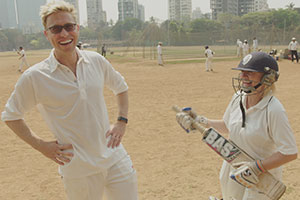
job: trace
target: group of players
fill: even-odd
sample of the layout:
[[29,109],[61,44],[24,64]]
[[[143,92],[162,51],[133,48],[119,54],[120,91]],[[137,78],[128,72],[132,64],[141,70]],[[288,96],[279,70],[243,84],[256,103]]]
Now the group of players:
[[[59,171],[69,200],[100,200],[105,193],[108,200],[138,200],[137,183],[137,176],[130,157],[121,143],[128,123],[128,87],[122,75],[114,69],[110,63],[102,56],[95,52],[80,50],[76,47],[79,35],[79,26],[77,22],[75,9],[72,5],[63,1],[48,3],[41,7],[40,13],[44,28],[44,34],[53,48],[48,58],[32,66],[22,74],[5,106],[1,118],[14,133],[39,152],[59,165]],[[223,200],[248,200],[252,199],[261,200],[267,199],[264,195],[244,184],[245,181],[254,186],[258,184],[260,175],[268,171],[281,181],[282,165],[297,158],[298,149],[285,111],[279,100],[274,96],[275,90],[275,84],[279,76],[278,63],[269,55],[262,52],[254,52],[244,56],[238,67],[232,69],[240,71],[238,77],[233,79],[238,82],[234,84],[235,92],[222,119],[214,120],[201,116],[194,118],[184,111],[180,112],[176,115],[177,122],[188,132],[192,130],[192,123],[194,119],[206,127],[212,127],[222,133],[229,133],[229,138],[253,157],[256,161],[240,163],[235,169],[224,161],[220,174],[222,196]],[[56,139],[51,141],[46,140],[38,136],[27,124],[24,119],[24,114],[36,105]],[[119,115],[111,127],[103,94],[103,86],[108,86],[116,96]],[[206,45],[205,52],[207,58],[212,57],[213,53]],[[25,54],[20,47],[20,58],[25,58]],[[158,53],[161,54],[161,42],[158,46]],[[163,61],[161,56],[158,61]],[[212,67],[207,69],[212,72]]]

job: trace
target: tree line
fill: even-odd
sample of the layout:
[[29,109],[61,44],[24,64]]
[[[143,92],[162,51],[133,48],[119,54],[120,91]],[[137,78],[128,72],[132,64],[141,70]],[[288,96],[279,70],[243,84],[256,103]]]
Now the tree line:
[[[300,39],[300,13],[292,7],[287,8],[262,12],[249,13],[240,17],[226,13],[218,15],[218,20],[213,20],[205,18],[197,19],[190,21],[181,21],[167,20],[159,24],[152,18],[146,22],[133,18],[123,21],[119,21],[115,24],[111,23],[103,23],[96,28],[81,27],[79,40],[98,47],[104,43],[121,46],[151,46],[156,45],[159,40],[166,45],[178,46],[183,45],[234,45],[237,39],[252,41],[253,36],[258,38],[260,44],[272,45],[288,44],[292,36]],[[21,30],[15,29],[2,29],[0,32],[0,51],[5,51],[15,49],[22,45],[28,49],[43,49],[51,47],[49,43],[44,36],[42,32],[34,34],[22,34]]]

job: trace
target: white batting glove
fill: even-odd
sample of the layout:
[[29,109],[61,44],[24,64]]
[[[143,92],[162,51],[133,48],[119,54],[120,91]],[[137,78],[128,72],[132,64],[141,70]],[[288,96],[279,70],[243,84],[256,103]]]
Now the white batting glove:
[[188,133],[192,130],[193,130],[192,125],[192,124],[194,120],[188,113],[184,112],[180,112],[176,114],[176,119],[179,125]]
[[230,173],[230,177],[238,183],[248,188],[252,188],[256,186],[259,181],[259,175],[264,172],[266,172],[266,171],[262,165],[261,161],[259,160],[252,162],[242,162],[234,164],[232,165],[237,169],[235,169]]
[[201,124],[206,126],[208,123],[208,118],[207,118],[204,116],[198,115],[195,120],[197,122]]

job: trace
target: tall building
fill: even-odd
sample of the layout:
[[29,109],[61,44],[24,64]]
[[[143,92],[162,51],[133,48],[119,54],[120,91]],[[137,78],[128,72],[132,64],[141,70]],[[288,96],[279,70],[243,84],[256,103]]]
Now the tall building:
[[238,7],[239,4],[238,3],[239,0],[211,0],[210,3],[210,7],[212,11],[212,19],[217,19],[218,15],[222,13],[229,13],[234,15],[238,15],[239,12]]
[[221,13],[228,13],[241,16],[248,13],[252,12],[265,11],[269,9],[267,2],[267,0],[210,0],[210,7],[212,11],[212,17],[213,19],[217,19],[218,15]]
[[15,7],[16,5],[15,0],[0,0],[0,28],[17,28],[17,15]]
[[123,21],[127,18],[135,18],[139,19],[143,21],[145,20],[144,7],[144,6],[138,4],[138,0],[119,0],[118,3],[119,18],[118,19],[119,21]]
[[169,13],[169,18],[170,20],[183,21],[190,20],[192,17],[192,1],[190,0],[170,0],[168,1]]
[[192,15],[192,19],[198,19],[203,18],[203,17],[200,7],[197,7],[194,11],[193,9]]
[[103,11],[102,2],[102,0],[86,0],[87,10],[87,18],[88,26],[94,27],[100,24],[101,23],[106,22],[106,12]]
[[265,11],[269,9],[268,5],[267,0],[239,0],[239,16],[241,16],[248,13],[253,12]]
[[16,28],[21,29],[24,34],[36,33],[37,32],[41,31],[43,28],[41,20],[39,15],[40,7],[40,6],[45,4],[47,0],[25,0],[27,1],[21,0],[0,0],[1,5],[0,8],[0,26],[3,28]]
[[77,12],[77,21],[79,24],[80,20],[80,16],[81,12],[80,14],[79,4],[79,0],[63,0],[70,3],[75,7],[75,8]]
[[144,22],[145,20],[145,9],[143,5],[138,5],[138,19],[139,19]]

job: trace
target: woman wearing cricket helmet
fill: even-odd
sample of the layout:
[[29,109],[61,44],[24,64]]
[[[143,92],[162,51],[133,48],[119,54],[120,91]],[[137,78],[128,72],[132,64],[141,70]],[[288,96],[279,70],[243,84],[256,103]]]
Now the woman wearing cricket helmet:
[[[285,109],[278,99],[274,96],[275,88],[275,83],[278,79],[279,75],[278,70],[278,65],[274,58],[267,54],[262,52],[254,52],[244,57],[237,68],[232,69],[241,71],[237,78],[233,78],[233,85],[235,92],[225,112],[222,120],[213,120],[198,116],[198,121],[208,127],[212,127],[221,133],[229,133],[229,138],[237,145],[249,154],[256,161],[239,163],[235,164],[236,170],[231,165],[224,161],[220,173],[220,177],[222,196],[223,200],[229,200],[233,199],[238,200],[265,200],[270,199],[252,188],[259,182],[259,176],[267,171],[274,175],[278,180],[282,180],[282,165],[297,158],[298,151],[293,133],[289,123]],[[191,129],[188,116],[177,116],[177,121],[186,129]],[[245,176],[246,172],[248,176]]]

